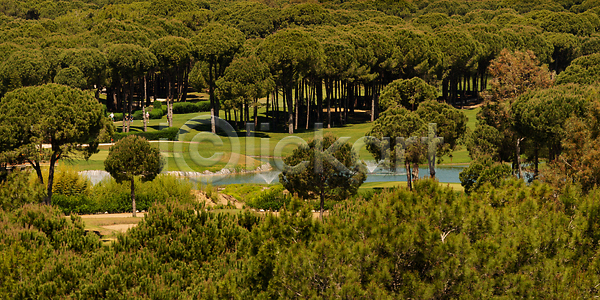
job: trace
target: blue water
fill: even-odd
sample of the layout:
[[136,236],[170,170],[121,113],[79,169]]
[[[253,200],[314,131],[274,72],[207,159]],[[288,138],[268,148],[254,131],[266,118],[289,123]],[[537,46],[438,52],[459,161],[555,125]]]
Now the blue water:
[[[209,183],[215,186],[220,186],[232,184],[242,184],[246,183],[263,184],[267,184],[278,183],[280,171],[269,171],[269,172],[222,175],[204,176],[199,176],[187,177],[197,185],[199,183],[205,185]],[[436,167],[436,178],[439,182],[452,183],[460,183],[459,174],[466,166],[451,167]],[[375,170],[376,173],[368,174],[365,182],[406,182],[406,174],[403,168],[400,172],[395,174],[383,173],[379,170]],[[419,168],[420,179],[429,175],[429,168]]]
[[[226,175],[198,176],[190,176],[186,177],[197,186],[198,184],[205,185],[209,183],[215,186],[222,186],[232,184],[242,184],[246,183],[263,184],[279,183],[279,171],[267,171],[269,172],[255,173],[232,174]],[[380,169],[376,169],[373,173],[368,174],[365,182],[406,182],[406,174],[404,169],[400,169],[397,174],[383,173]],[[451,167],[443,166],[441,167],[436,167],[436,177],[439,182],[452,183],[460,183],[459,174],[466,166],[453,166]],[[81,174],[87,176],[94,184],[110,176],[106,171],[88,171]],[[419,174],[421,178],[429,176],[429,172],[428,168],[419,168]]]

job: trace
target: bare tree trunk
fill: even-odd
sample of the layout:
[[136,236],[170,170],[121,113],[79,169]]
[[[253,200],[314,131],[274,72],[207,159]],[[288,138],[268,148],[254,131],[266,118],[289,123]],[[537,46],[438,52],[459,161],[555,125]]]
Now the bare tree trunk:
[[52,205],[52,197],[53,179],[55,170],[55,166],[56,162],[60,157],[60,153],[55,152],[54,150],[53,152],[50,159],[49,173],[48,176],[47,189],[46,204],[48,205]]
[[212,66],[209,65],[209,94],[211,106],[211,129],[212,133],[216,133],[216,115],[218,112],[216,105],[216,102],[214,90],[214,77],[213,70]]
[[173,95],[172,91],[173,87],[172,86],[172,82],[171,78],[169,78],[168,83],[168,92],[166,101],[167,103],[167,117],[168,127],[172,127],[172,122],[171,107],[171,103]]
[[324,188],[325,187],[321,186],[320,193],[320,217],[321,221],[323,221],[323,217],[324,203]]
[[312,94],[310,88],[308,91],[309,94],[306,100],[306,128],[304,129],[308,130],[309,129],[310,113],[310,103],[312,98]]
[[327,112],[328,124],[328,128],[331,128],[331,104],[332,90],[331,92],[332,86],[331,87],[330,83],[326,83],[327,104]]
[[520,143],[525,139],[523,138],[517,138],[515,152],[515,159],[516,167],[518,174],[519,178],[521,179],[523,178],[521,166],[520,161]]
[[134,178],[132,175],[131,182],[131,191],[132,207],[132,211],[133,217],[136,217],[136,205],[134,187]]
[[317,107],[317,118],[318,122],[323,122],[323,115],[322,117],[323,111],[323,92],[322,81],[320,78],[316,83],[315,90],[316,88]]
[[143,79],[144,81],[144,95],[145,105],[143,106],[149,106],[150,104],[150,100],[148,96],[147,76],[148,75],[144,75]]
[[[257,129],[258,129],[258,101],[260,100],[256,99],[255,99],[253,111],[254,118],[253,116],[254,122],[254,128]],[[268,105],[267,106],[268,108]]]
[[299,103],[302,96],[300,95],[301,83],[301,82],[297,84],[296,83],[295,96],[295,101],[294,112],[295,116],[294,121],[294,129],[296,130],[298,129],[298,125],[299,107]]
[[294,123],[293,116],[294,118],[293,109],[293,97],[292,99],[293,93],[292,87],[291,85],[287,87],[286,92],[287,93],[286,98],[288,109],[288,124],[289,134],[293,134],[294,132]]
[[270,121],[269,118],[269,103],[270,93],[267,93],[266,100],[266,111],[265,115],[268,123]]
[[405,166],[407,178],[407,185],[410,191],[411,190],[412,192],[412,174],[411,170],[410,163],[407,159],[405,162]]
[[413,181],[415,181],[419,179],[419,166],[418,162],[414,162],[412,171]]
[[43,186],[44,182],[43,176],[41,171],[41,167],[39,161],[34,161],[28,160],[28,161],[34,169],[36,172],[36,176],[37,174],[38,179]]
[[146,132],[147,132],[147,125],[146,110],[146,106],[142,106],[143,125],[143,131]]

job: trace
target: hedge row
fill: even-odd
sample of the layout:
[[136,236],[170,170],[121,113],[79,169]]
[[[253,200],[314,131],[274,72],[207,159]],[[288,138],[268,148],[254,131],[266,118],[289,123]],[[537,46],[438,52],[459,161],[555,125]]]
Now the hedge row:
[[158,140],[165,139],[173,141],[177,140],[179,128],[175,127],[171,127],[169,128],[157,131],[141,132],[134,132],[124,133],[120,132],[118,133],[114,133],[113,137],[113,141],[115,142],[129,135],[135,135],[143,137],[149,140]]
[[[201,112],[206,112],[210,111],[210,102],[206,101],[196,103],[184,102],[173,103],[173,114],[181,114]],[[162,105],[160,101],[155,101],[153,105],[153,109],[149,111],[149,119],[161,119],[165,114],[166,116],[167,109],[166,105]],[[143,120],[143,110],[137,110],[133,112],[133,120]],[[114,113],[114,120],[118,121],[123,119],[123,113]]]
[[206,101],[202,101],[197,103],[183,102],[174,103],[173,108],[173,113],[176,114],[194,113],[199,112],[205,112],[210,111],[210,102]]

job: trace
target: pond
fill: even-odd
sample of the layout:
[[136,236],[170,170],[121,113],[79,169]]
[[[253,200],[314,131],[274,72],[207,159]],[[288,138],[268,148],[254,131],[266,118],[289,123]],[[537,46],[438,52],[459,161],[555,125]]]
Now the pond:
[[[190,175],[186,174],[181,177],[188,178],[196,185],[200,184],[205,185],[209,183],[215,186],[220,186],[232,184],[254,183],[255,184],[267,184],[278,183],[280,171],[276,170],[254,173],[221,174],[217,175]],[[373,169],[369,168],[369,173],[365,182],[379,182],[406,181],[406,174],[403,169],[398,173],[393,174],[384,172],[378,168]],[[436,168],[436,176],[439,182],[450,183],[460,183],[459,174],[466,166],[440,166]],[[93,170],[95,171],[82,171],[81,174],[89,178],[92,183],[95,184],[102,180],[111,177],[106,171]],[[419,173],[420,177],[429,176],[429,170],[426,168],[419,168]]]

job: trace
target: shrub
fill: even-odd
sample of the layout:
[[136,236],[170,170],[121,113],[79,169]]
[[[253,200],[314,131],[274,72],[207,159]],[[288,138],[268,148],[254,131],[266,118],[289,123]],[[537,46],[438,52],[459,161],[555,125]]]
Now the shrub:
[[158,140],[163,139],[172,140],[176,140],[179,132],[179,128],[175,127],[171,127],[169,128],[157,131],[142,132],[116,133],[112,136],[115,142],[129,135],[135,135],[143,137],[149,140]]
[[[102,181],[92,187],[89,195],[83,194],[71,195],[53,194],[52,201],[63,213],[68,214],[74,213],[79,214],[83,214],[102,213],[107,212],[112,213],[131,212],[132,208],[132,202],[130,196],[130,186],[128,182],[120,184],[111,178]],[[191,192],[192,188],[192,184],[188,181],[173,176],[165,175],[159,175],[153,181],[145,182],[141,182],[139,178],[135,180],[136,190],[136,206],[137,210],[147,210],[155,203],[164,203],[171,199],[181,203],[193,203],[195,199]]]
[[283,207],[289,205],[292,198],[292,195],[283,195],[284,187],[281,185],[276,185],[270,189],[263,192],[258,196],[249,200],[246,204],[250,207],[258,209],[280,210]]
[[60,194],[65,196],[82,195],[88,195],[91,187],[90,181],[84,176],[80,176],[78,172],[71,167],[61,166],[58,167],[56,174],[54,178],[53,190],[53,194]]
[[153,108],[149,113],[149,118],[152,119],[161,119],[164,115],[165,113],[166,112],[159,108]]
[[143,111],[141,110],[136,110],[138,111],[134,111],[133,115],[133,119],[136,120],[143,120]]
[[210,111],[210,102],[208,101],[202,101],[195,104],[198,106],[197,111],[200,112],[206,112]]
[[[45,190],[43,185],[39,184],[36,173],[27,171],[16,170],[8,174],[6,181],[0,184],[0,210],[10,211],[18,208],[27,203],[40,203],[45,195]],[[31,181],[29,177],[35,177]]]
[[258,197],[262,192],[265,185],[251,184],[230,184],[225,186],[223,193],[231,196],[235,198],[239,201],[247,201],[245,200]]
[[161,109],[162,105],[162,103],[160,101],[156,100],[153,103],[153,108],[156,109]]
[[195,103],[187,102],[182,102],[174,103],[173,106],[173,113],[176,114],[194,113],[199,112],[203,112],[210,111],[210,102],[206,101],[202,101],[202,102]]
[[100,211],[99,207],[96,202],[95,199],[87,195],[72,195],[52,194],[52,204],[61,210],[65,214],[90,214],[95,213]]
[[114,113],[114,119],[115,121],[119,121],[123,119],[123,113]]

